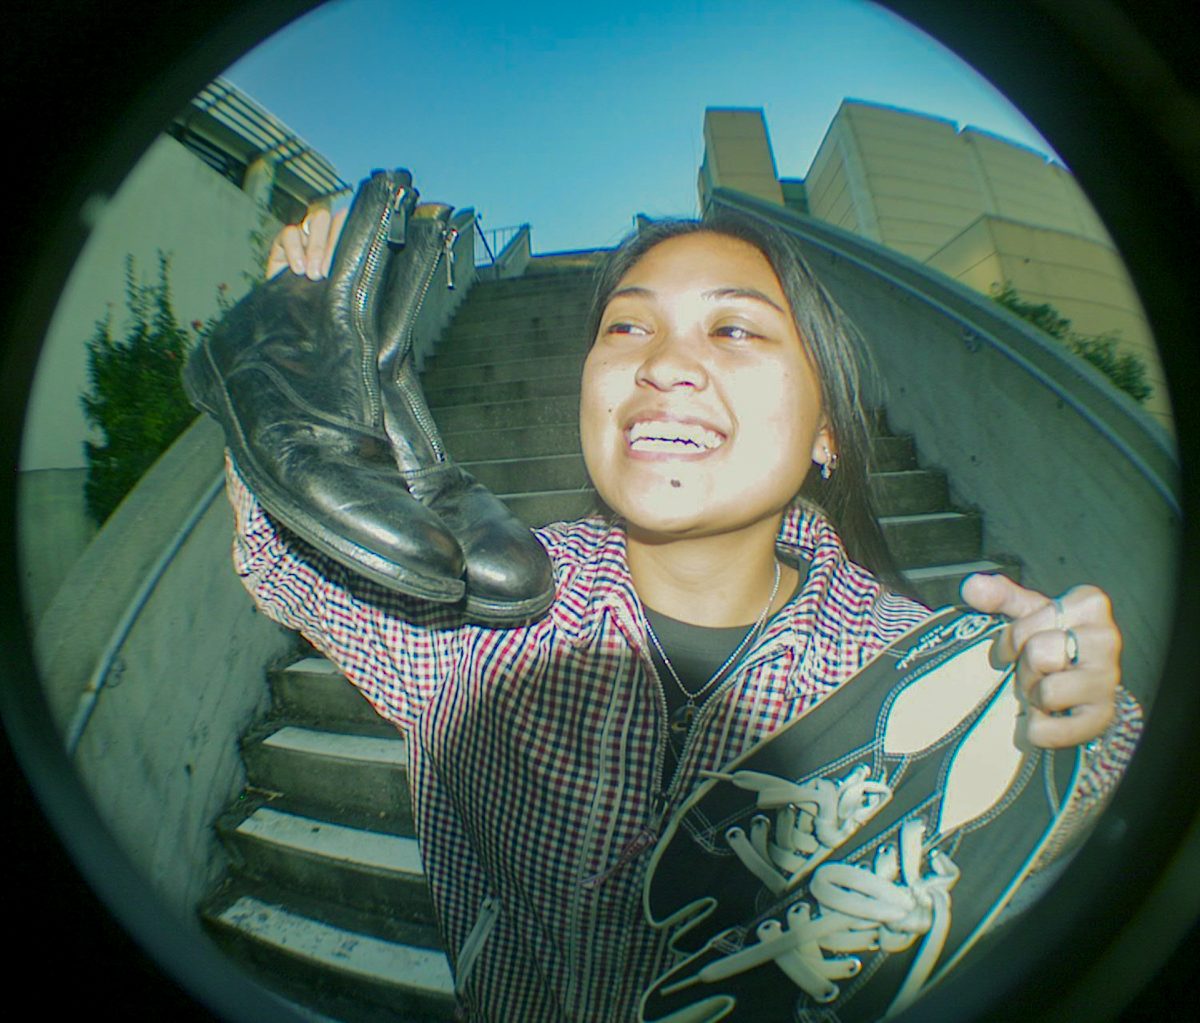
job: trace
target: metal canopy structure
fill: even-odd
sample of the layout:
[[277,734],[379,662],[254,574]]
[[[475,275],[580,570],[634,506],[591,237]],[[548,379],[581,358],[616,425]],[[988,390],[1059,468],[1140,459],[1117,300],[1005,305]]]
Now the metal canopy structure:
[[222,78],[217,78],[204,87],[174,121],[172,133],[223,174],[240,185],[246,169],[260,158],[274,164],[276,185],[304,205],[348,192],[352,187],[338,175],[329,160],[250,97]]

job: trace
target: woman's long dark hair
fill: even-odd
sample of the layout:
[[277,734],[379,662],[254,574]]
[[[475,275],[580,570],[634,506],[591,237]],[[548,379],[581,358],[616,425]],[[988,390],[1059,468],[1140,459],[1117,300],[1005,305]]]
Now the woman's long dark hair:
[[870,570],[894,589],[907,589],[896,568],[872,507],[868,483],[871,442],[864,387],[875,374],[858,332],[819,281],[787,235],[765,222],[722,210],[702,220],[665,220],[644,224],[611,253],[599,269],[589,322],[590,338],[595,339],[607,302],[626,273],[652,248],[669,239],[701,232],[716,233],[746,242],[760,251],[772,266],[787,299],[800,336],[808,346],[820,379],[823,406],[838,455],[837,469],[828,481],[810,471],[797,497],[818,506],[839,533],[852,559]]

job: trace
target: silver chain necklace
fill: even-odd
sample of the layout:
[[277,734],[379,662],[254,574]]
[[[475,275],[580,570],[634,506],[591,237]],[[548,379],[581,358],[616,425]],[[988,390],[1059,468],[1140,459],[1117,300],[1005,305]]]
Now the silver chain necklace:
[[684,685],[665,651],[648,619],[647,626],[648,637],[686,701],[685,706],[671,716],[671,730],[677,732],[687,732],[696,713],[696,701],[721,679],[729,668],[734,664],[748,645],[759,633],[763,627],[771,607],[777,595],[781,579],[780,563],[776,559],[773,587],[768,600],[754,623],[738,645],[712,676],[695,692],[689,691]]

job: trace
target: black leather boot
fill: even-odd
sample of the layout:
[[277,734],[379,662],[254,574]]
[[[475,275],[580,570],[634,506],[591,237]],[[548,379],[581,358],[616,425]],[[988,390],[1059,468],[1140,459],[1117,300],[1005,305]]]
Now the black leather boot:
[[384,587],[433,601],[456,602],[465,594],[462,550],[436,514],[411,495],[397,472],[386,433],[378,377],[377,303],[388,254],[388,238],[402,238],[403,222],[417,199],[408,172],[377,173],[361,185],[341,236],[329,280],[316,282],[286,272],[252,290],[193,353],[184,371],[184,385],[193,404],[217,418],[239,471],[268,514],[323,553]]
[[442,285],[452,272],[451,249],[457,233],[449,222],[451,207],[436,205],[418,206],[407,224],[407,241],[403,250],[391,256],[380,313],[380,377],[385,427],[397,464],[411,492],[440,517],[458,541],[465,555],[467,588],[465,610],[470,619],[491,625],[516,625],[539,617],[550,607],[555,591],[550,559],[529,529],[493,494],[450,460],[420,387],[411,355],[413,326],[428,288]]

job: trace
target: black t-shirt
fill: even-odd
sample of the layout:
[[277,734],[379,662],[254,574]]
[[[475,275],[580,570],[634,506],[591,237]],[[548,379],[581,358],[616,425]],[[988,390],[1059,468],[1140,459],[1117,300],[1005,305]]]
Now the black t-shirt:
[[[666,702],[669,722],[669,739],[663,783],[665,788],[673,775],[693,718],[709,697],[720,688],[721,682],[737,666],[737,662],[729,664],[720,678],[706,686],[755,625],[714,628],[692,625],[664,615],[647,606],[644,610],[648,621],[683,685],[690,694],[698,694],[689,700],[652,642],[650,650]],[[799,572],[799,578],[789,601],[798,595],[807,577],[808,563],[801,562],[795,565]],[[745,656],[753,644],[748,642],[737,660]]]

